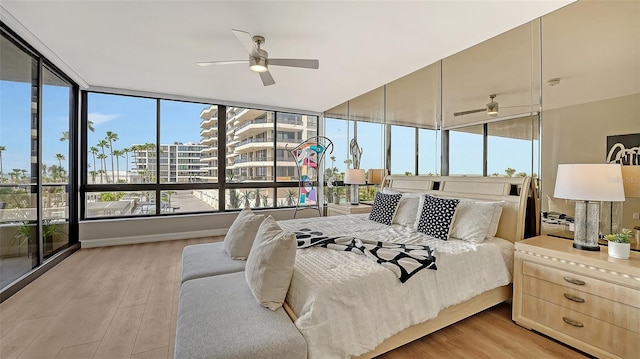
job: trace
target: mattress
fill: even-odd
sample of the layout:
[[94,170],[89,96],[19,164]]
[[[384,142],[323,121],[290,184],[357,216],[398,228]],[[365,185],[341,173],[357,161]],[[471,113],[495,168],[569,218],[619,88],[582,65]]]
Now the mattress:
[[331,236],[351,235],[358,238],[412,244],[425,244],[431,247],[437,260],[437,270],[424,269],[402,284],[390,270],[361,255],[317,247],[297,250],[293,275],[286,301],[298,318],[295,323],[307,341],[309,358],[348,358],[369,352],[386,339],[402,330],[435,317],[441,309],[463,302],[484,292],[511,283],[513,259],[513,244],[503,239],[495,238],[479,244],[453,239],[446,241],[438,240],[400,225],[389,226],[368,220],[368,214],[287,220],[279,222],[282,228],[292,231],[307,228]]

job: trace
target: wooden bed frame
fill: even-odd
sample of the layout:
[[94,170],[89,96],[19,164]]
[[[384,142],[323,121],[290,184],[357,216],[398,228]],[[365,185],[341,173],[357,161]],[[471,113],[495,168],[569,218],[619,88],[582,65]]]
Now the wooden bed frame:
[[[385,177],[384,187],[389,187],[401,192],[419,192],[448,197],[488,200],[500,200],[505,201],[496,236],[514,242],[524,239],[528,200],[537,198],[536,188],[529,177],[518,177],[514,178],[500,177],[463,177],[441,176],[400,176],[394,175]],[[467,301],[441,310],[436,318],[427,321],[410,327],[388,338],[372,351],[358,357],[357,359],[372,358],[401,346],[475,314],[511,298],[513,285],[509,284],[483,293]],[[294,322],[297,317],[285,302],[283,307]],[[538,206],[528,206],[534,209]]]

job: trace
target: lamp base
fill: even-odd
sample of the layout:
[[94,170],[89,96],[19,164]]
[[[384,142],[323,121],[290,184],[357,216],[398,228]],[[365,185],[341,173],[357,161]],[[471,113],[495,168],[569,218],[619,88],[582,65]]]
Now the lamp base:
[[600,212],[599,202],[595,201],[577,201],[575,205],[575,227],[573,247],[577,249],[591,251],[599,251],[600,249],[598,244]]
[[573,245],[573,247],[580,250],[595,251],[600,251],[600,247],[599,245],[593,246],[589,245],[581,244],[574,242]]
[[351,200],[350,204],[353,205],[359,205],[359,189],[358,191],[359,186],[357,184],[353,184],[352,187]]

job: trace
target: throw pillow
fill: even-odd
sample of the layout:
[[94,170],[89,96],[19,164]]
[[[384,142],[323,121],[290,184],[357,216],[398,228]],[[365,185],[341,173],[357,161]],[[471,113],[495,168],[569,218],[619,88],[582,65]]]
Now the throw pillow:
[[505,206],[505,201],[498,201],[495,206],[492,218],[485,239],[490,239],[496,236],[497,231],[499,226],[499,223],[503,209],[504,204]]
[[456,199],[447,199],[434,197],[425,194],[419,220],[417,226],[417,231],[442,240],[446,240],[448,239],[450,227],[454,217],[457,206],[460,201]]
[[248,256],[259,228],[264,219],[265,215],[257,215],[247,208],[240,212],[229,229],[223,244],[224,249],[231,258],[245,260]]
[[274,311],[281,307],[284,302],[292,278],[297,244],[295,234],[282,230],[273,217],[268,216],[260,226],[246,263],[245,276],[248,285],[253,295],[260,304]]
[[375,196],[374,203],[371,211],[369,216],[369,220],[372,220],[383,224],[390,225],[395,214],[397,210],[399,202],[403,194],[385,194],[378,191]]
[[388,187],[384,187],[382,192],[385,194],[402,194],[396,213],[392,221],[394,223],[415,228],[415,225],[418,213],[420,198],[422,194],[417,192],[405,192],[403,193]]
[[450,233],[450,237],[468,241],[475,243],[481,243],[485,239],[492,221],[495,209],[499,202],[488,202],[468,200],[461,200],[456,209],[455,218],[452,225]]

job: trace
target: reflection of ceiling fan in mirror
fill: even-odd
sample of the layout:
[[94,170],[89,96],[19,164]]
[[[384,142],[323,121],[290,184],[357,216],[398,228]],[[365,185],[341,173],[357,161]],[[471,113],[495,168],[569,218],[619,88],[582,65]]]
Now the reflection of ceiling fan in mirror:
[[486,104],[486,107],[484,108],[472,110],[463,111],[454,113],[454,116],[459,116],[471,114],[486,111],[488,115],[495,116],[497,116],[499,108],[499,106],[498,102],[494,101],[494,100],[497,95],[495,94],[490,94],[489,96],[490,102]]
[[268,69],[268,65],[294,67],[314,69],[319,69],[319,61],[315,59],[295,59],[269,58],[267,51],[261,49],[261,45],[265,43],[265,38],[262,36],[253,36],[249,33],[244,31],[232,29],[233,33],[249,53],[249,59],[245,60],[215,61],[199,62],[196,63],[201,66],[222,65],[244,63],[248,63],[250,70],[259,73],[264,86],[268,86],[276,83]]
[[[456,112],[452,115],[457,116],[467,115],[475,113],[484,112],[491,116],[497,116],[499,111],[499,103],[493,100],[498,96],[495,94],[490,94],[489,97],[490,101],[485,106],[485,108]],[[522,105],[520,106],[502,106],[502,108],[512,108],[528,106],[530,105]]]

